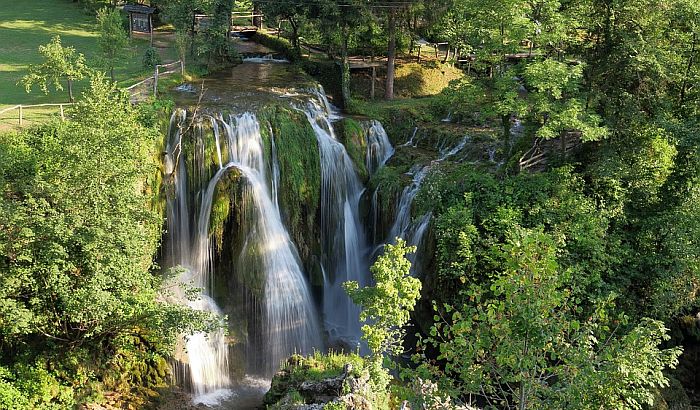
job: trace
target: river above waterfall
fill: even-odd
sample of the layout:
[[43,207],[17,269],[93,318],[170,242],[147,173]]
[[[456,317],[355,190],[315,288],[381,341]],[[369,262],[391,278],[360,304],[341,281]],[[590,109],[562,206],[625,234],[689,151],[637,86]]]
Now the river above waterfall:
[[[317,87],[317,83],[306,74],[297,66],[260,58],[256,61],[245,61],[233,67],[213,73],[206,78],[198,82],[186,83],[177,88],[174,94],[174,100],[178,106],[195,106],[199,101],[200,94],[204,91],[201,100],[201,104],[210,109],[220,107],[233,111],[253,111],[268,104],[281,101],[286,98],[293,97],[298,94],[295,90]],[[245,52],[251,55],[269,56],[273,55],[267,48],[248,41],[244,41],[236,41],[245,45]]]

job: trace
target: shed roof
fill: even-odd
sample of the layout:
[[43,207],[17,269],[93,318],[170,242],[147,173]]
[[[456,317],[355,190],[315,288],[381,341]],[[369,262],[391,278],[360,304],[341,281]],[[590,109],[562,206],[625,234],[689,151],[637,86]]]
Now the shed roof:
[[145,5],[137,4],[126,4],[128,5],[124,5],[123,10],[129,13],[133,13],[152,14],[155,12],[156,8],[154,7],[150,7]]

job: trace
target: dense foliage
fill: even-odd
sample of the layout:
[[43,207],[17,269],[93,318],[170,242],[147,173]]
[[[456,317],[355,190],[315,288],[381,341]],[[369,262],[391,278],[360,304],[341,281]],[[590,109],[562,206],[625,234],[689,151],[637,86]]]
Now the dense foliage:
[[[475,0],[359,2],[275,0],[255,2],[270,24],[282,28],[289,40],[260,35],[266,44],[339,83],[344,107],[387,120],[394,142],[421,131],[422,142],[398,148],[390,162],[367,183],[389,215],[418,164],[431,168],[413,204],[412,215],[433,217],[422,251],[420,279],[410,277],[404,242],[387,246],[372,268],[375,285],[361,289],[357,283],[346,283],[347,292],[362,309],[363,333],[373,355],[367,359],[343,354],[293,359],[284,370],[293,391],[305,381],[333,377],[349,362],[384,397],[390,377],[385,365],[409,349],[415,362],[400,371],[405,383],[392,386],[393,394],[419,408],[441,409],[474,405],[487,408],[639,409],[664,403],[670,385],[697,383],[700,274],[700,5],[696,0]],[[152,263],[160,240],[158,132],[152,106],[132,107],[126,96],[99,76],[65,122],[53,121],[25,132],[0,134],[0,408],[65,408],[100,395],[102,389],[128,391],[131,384],[155,386],[166,378],[163,361],[178,334],[209,323],[193,313],[158,300],[163,284]],[[463,65],[450,71],[457,78],[437,96],[406,103],[408,107],[353,102],[349,58],[353,54],[387,57],[384,96],[394,98],[394,57],[412,50],[419,40],[448,43],[444,62],[430,61],[435,70],[443,70],[452,49]],[[306,147],[311,132],[303,118],[269,106],[263,115],[272,133],[265,132],[266,148],[274,136],[285,135],[279,166],[285,176],[280,195],[286,223],[305,263],[314,252],[320,186],[317,152]],[[227,41],[232,2],[221,0],[153,0],[174,28],[179,57],[199,55],[211,70],[237,57]],[[46,62],[32,67],[23,85],[62,90],[65,81],[72,101],[72,82],[90,74],[83,57],[56,37],[40,50]],[[489,160],[439,157],[448,141],[466,134],[489,133]],[[102,51],[111,70],[126,42],[117,12],[99,12]],[[353,142],[353,120],[344,120],[339,133],[355,163],[362,164],[363,148]],[[216,201],[212,231],[219,243],[232,203]],[[415,55],[408,87],[418,88],[424,67]],[[299,392],[276,391],[269,403],[285,397],[305,403]],[[410,318],[417,329],[416,339],[404,340]],[[672,370],[688,361],[691,377]],[[152,65],[157,55],[152,49],[143,61]],[[316,47],[305,60],[305,44]],[[104,1],[84,0],[95,8]]]
[[[183,308],[157,301],[162,281],[159,275],[152,274],[154,254],[159,244],[162,219],[152,200],[160,191],[154,177],[158,172],[157,141],[161,138],[152,118],[132,107],[126,94],[116,89],[100,75],[91,79],[91,87],[70,112],[68,121],[53,121],[25,132],[1,134],[0,139],[0,293],[0,381],[3,385],[0,408],[66,408],[97,393],[102,387],[119,390],[120,368],[127,370],[141,362],[153,360],[169,352],[178,334],[203,319]],[[128,393],[130,377],[141,377],[135,370],[124,375]],[[162,372],[157,378],[162,384],[167,374]]]

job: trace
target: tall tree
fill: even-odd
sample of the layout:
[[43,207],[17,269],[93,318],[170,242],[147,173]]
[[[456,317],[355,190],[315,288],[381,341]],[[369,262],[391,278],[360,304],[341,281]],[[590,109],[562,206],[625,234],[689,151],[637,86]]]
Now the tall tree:
[[47,94],[49,90],[49,85],[52,85],[56,91],[63,91],[63,86],[60,81],[65,79],[68,89],[69,101],[74,103],[73,90],[73,85],[74,81],[84,78],[88,70],[83,54],[77,53],[73,47],[62,47],[60,36],[54,36],[50,42],[45,45],[39,46],[39,53],[43,56],[44,60],[40,65],[29,65],[29,73],[22,78],[20,82],[25,86],[27,92],[30,92],[33,85],[38,84],[41,90]]
[[123,53],[129,43],[128,35],[122,25],[122,19],[118,11],[115,9],[102,8],[97,13],[98,46],[102,54],[103,59],[106,66],[109,69],[111,81],[115,81],[114,68],[118,61],[123,57]]
[[387,20],[388,32],[387,63],[387,69],[385,91],[385,99],[389,100],[394,98],[395,63],[396,53],[396,14],[397,12],[395,8],[391,8],[388,12]]

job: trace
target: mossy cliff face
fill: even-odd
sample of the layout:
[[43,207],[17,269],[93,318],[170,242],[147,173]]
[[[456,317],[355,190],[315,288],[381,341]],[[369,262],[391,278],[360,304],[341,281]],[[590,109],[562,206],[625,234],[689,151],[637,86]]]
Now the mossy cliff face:
[[354,165],[360,179],[363,183],[367,181],[369,176],[365,161],[367,146],[366,130],[361,123],[354,119],[350,118],[344,118],[334,123],[334,130],[339,141],[345,146],[346,150]]
[[[277,193],[283,221],[294,242],[307,271],[312,273],[318,270],[316,260],[320,251],[319,234],[320,180],[320,162],[316,138],[304,114],[283,106],[270,106],[256,114],[259,122],[268,168],[268,177],[273,178],[273,161],[276,160],[279,167],[279,185]],[[246,185],[239,172],[234,169],[221,178],[217,186],[213,200],[209,231],[216,244],[218,255],[226,251],[225,237],[236,237],[245,233],[245,215],[252,206],[245,206],[248,199],[241,197],[242,191],[241,184]],[[218,169],[218,160],[214,141],[205,141],[207,146],[212,145],[214,149],[193,147],[200,150],[199,155],[209,161],[203,170],[187,170],[191,172],[199,172],[205,175],[212,174]],[[318,285],[322,283],[320,276],[311,275],[312,282]],[[202,140],[213,139],[213,136],[205,136]]]
[[278,198],[283,221],[298,251],[312,285],[322,287],[323,281],[319,266],[320,254],[320,205],[321,177],[319,152],[316,137],[304,113],[282,106],[271,106],[258,113],[263,138],[268,159],[273,157],[273,141],[275,149],[274,153],[279,165],[279,185]]

